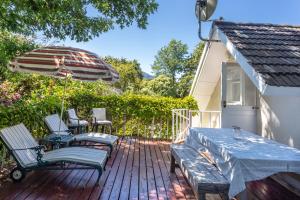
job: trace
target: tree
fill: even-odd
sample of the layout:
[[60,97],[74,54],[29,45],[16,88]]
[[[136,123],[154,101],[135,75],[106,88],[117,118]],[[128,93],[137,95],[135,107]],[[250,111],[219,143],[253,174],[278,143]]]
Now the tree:
[[37,47],[38,45],[32,40],[21,35],[17,34],[13,34],[7,31],[0,31],[0,81],[2,81],[8,77],[6,76],[8,76],[13,74],[7,70],[7,66],[9,61],[11,60],[15,57],[22,54],[23,53],[31,50]]
[[181,41],[175,40],[174,39],[170,41],[168,45],[161,48],[155,57],[155,60],[152,66],[152,68],[156,76],[163,74],[171,78],[172,79],[172,83],[175,84],[176,82],[176,75],[177,75],[184,71],[186,57],[188,53],[188,49],[187,45],[182,43]]
[[175,87],[173,86],[172,79],[169,77],[165,75],[160,75],[155,78],[151,80],[144,80],[143,82],[143,86],[141,90],[141,93],[148,95],[159,96],[171,96],[175,97],[176,95]]
[[183,72],[181,77],[179,78],[177,86],[177,93],[179,97],[184,97],[188,95],[191,88],[192,83],[202,54],[204,47],[204,43],[202,42],[200,42],[193,51],[190,56],[186,59],[185,63],[185,67],[183,68]]
[[114,58],[110,56],[103,58],[105,62],[109,63],[111,65],[118,71],[120,76],[120,80],[116,83],[118,88],[119,88],[123,91],[138,91],[140,88],[141,81],[143,77],[142,71],[140,67],[140,65],[137,60],[128,60],[124,58]]
[[[117,25],[121,28],[132,25],[136,21],[138,28],[146,28],[148,16],[157,10],[158,4],[153,0],[67,0],[53,0],[49,1],[45,0],[1,0],[0,5],[0,29],[27,35],[31,35],[37,32],[42,32],[46,37],[64,39],[69,36],[71,40],[82,41],[86,41],[112,29]],[[86,10],[94,10],[92,14]]]

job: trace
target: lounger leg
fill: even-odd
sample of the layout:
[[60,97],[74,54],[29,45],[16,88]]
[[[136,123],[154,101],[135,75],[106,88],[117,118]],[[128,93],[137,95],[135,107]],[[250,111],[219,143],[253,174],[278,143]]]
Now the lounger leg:
[[98,170],[98,177],[96,183],[96,185],[99,185],[99,181],[102,174],[102,169],[100,167]]
[[111,158],[111,156],[113,149],[113,145],[108,145],[109,149],[110,147],[109,158]]
[[175,157],[174,159],[173,155],[171,155],[171,159],[170,170],[171,173],[175,173]]
[[200,200],[206,200],[206,194],[204,192],[200,192],[198,198]]

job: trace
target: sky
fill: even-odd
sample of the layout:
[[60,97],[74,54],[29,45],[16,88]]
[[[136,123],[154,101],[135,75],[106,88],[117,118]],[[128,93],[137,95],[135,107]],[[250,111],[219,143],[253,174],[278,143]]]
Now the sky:
[[[157,11],[149,17],[149,24],[146,30],[140,29],[135,25],[122,29],[116,28],[88,42],[77,43],[76,41],[66,40],[59,43],[67,46],[71,46],[85,49],[96,53],[101,56],[111,56],[121,58],[136,59],[141,65],[142,70],[148,73],[152,72],[151,67],[157,53],[161,48],[169,43],[171,39],[175,39],[180,40],[189,46],[189,52],[192,52],[193,49],[200,41],[197,34],[198,26],[194,11],[195,0],[157,0],[159,7]],[[218,0],[218,4],[215,12],[211,19],[217,19],[222,16],[226,21],[243,22],[271,23],[280,24],[300,25],[300,0]],[[210,22],[203,25],[203,36],[207,36],[211,26]]]

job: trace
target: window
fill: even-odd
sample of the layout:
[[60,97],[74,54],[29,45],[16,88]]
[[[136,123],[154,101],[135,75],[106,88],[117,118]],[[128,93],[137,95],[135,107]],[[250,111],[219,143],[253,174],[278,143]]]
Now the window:
[[242,76],[243,75],[241,69],[238,67],[227,67],[227,73],[226,78],[227,76],[226,82],[227,80],[226,85],[227,85],[226,90],[227,91],[226,100],[229,105],[242,105],[242,95],[243,91],[242,84],[243,81]]

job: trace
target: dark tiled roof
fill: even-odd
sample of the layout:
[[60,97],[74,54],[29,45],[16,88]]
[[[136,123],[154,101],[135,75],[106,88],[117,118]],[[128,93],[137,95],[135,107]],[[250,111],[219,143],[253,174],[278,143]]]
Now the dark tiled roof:
[[300,87],[300,27],[284,25],[263,24],[243,23],[236,23],[220,21],[216,21],[215,24],[228,38],[235,46],[239,51],[247,59],[249,64],[259,73],[268,85],[277,86],[281,86]]

